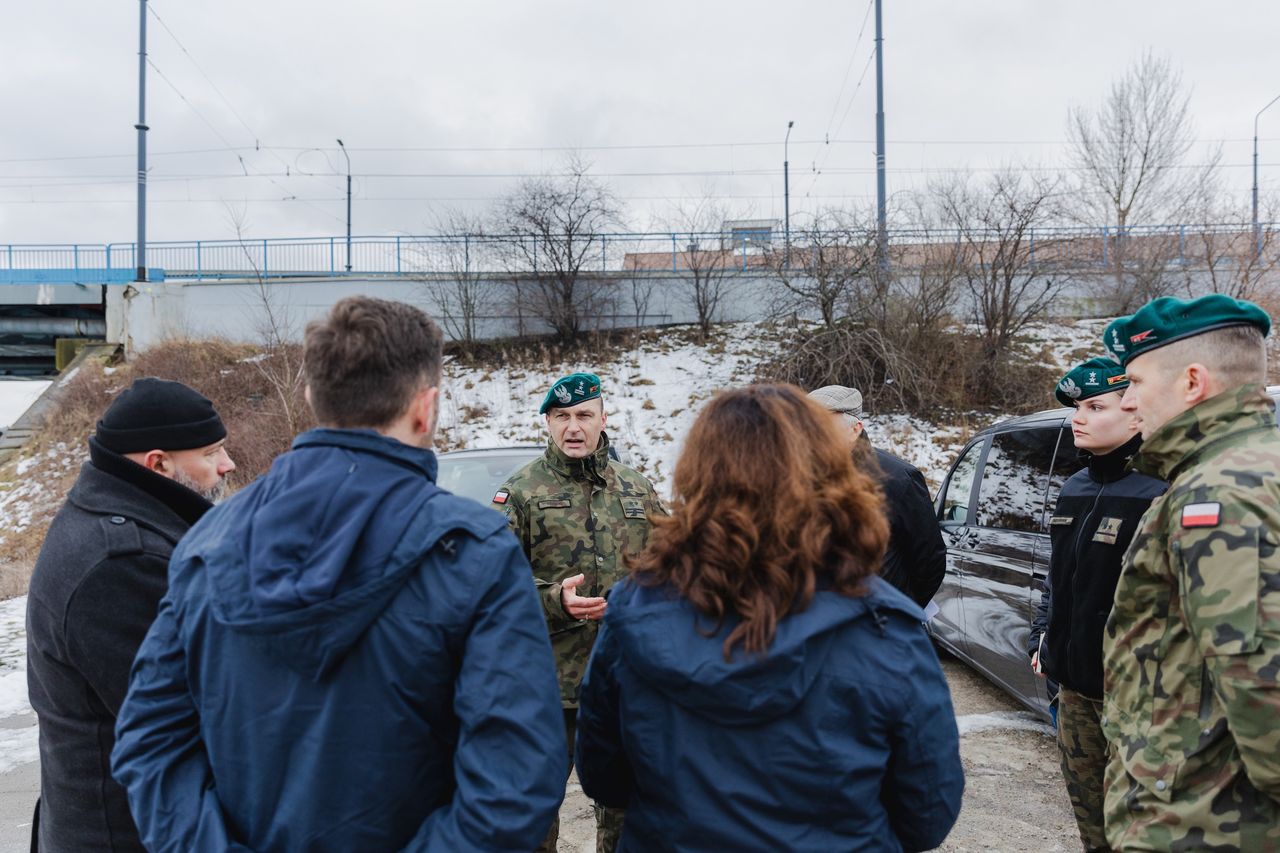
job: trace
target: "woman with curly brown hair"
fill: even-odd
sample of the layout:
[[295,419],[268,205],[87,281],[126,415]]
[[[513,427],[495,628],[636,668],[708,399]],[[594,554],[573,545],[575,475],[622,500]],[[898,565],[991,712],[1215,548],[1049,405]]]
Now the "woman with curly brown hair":
[[677,465],[671,516],[654,520],[648,547],[634,562],[631,579],[614,588],[581,692],[576,762],[585,793],[602,804],[628,809],[619,850],[922,850],[940,845],[957,817],[963,785],[957,731],[948,690],[916,605],[875,575],[889,535],[875,482],[854,467],[848,444],[825,411],[792,385],[760,385],[721,393],[698,415]]

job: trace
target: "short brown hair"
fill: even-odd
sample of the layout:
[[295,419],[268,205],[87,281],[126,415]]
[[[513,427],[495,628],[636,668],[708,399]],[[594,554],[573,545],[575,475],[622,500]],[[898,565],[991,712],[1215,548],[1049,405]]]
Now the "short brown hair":
[[675,469],[671,517],[655,517],[647,548],[632,563],[640,584],[670,584],[700,612],[721,623],[734,616],[739,620],[723,644],[726,660],[738,644],[746,653],[766,653],[781,619],[808,606],[820,580],[831,590],[849,596],[864,594],[866,579],[878,570],[889,538],[880,489],[873,479],[853,464],[847,439],[828,412],[792,385],[758,385],[721,393],[704,408],[690,430]]
[[337,302],[326,317],[309,323],[305,333],[304,370],[312,408],[321,424],[341,428],[382,428],[395,421],[408,407],[413,396],[423,385],[438,386],[441,376],[443,337],[440,328],[425,312],[405,303],[354,295]]

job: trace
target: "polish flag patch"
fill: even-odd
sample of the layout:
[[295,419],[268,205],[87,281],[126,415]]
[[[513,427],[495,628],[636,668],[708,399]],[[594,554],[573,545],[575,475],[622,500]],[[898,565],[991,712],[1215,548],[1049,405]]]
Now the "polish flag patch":
[[509,494],[508,490],[498,490],[492,500],[493,503],[500,504],[504,504],[508,502]]
[[1190,504],[1184,507],[1182,513],[1182,528],[1188,528],[1216,527],[1220,522],[1221,504],[1216,502],[1202,503]]

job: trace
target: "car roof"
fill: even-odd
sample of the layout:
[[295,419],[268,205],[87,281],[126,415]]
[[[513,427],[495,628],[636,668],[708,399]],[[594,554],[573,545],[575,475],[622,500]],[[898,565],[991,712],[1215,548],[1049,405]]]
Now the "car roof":
[[[978,437],[1000,432],[1052,424],[1068,417],[1072,409],[1067,407],[1058,407],[1000,421],[979,431],[974,437]],[[1280,406],[1280,385],[1269,385],[1265,390]]]
[[540,452],[545,449],[545,445],[523,444],[496,447],[461,449],[438,454],[442,458],[447,457],[454,458],[459,457],[509,453]]

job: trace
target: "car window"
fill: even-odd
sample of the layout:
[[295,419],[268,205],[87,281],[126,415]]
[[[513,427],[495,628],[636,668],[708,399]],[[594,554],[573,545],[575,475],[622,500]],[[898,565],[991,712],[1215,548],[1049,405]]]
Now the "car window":
[[994,434],[983,471],[979,492],[976,521],[979,526],[1019,531],[1039,532],[1044,529],[1044,501],[1061,428],[1055,425],[1051,427],[1016,430]]
[[1051,508],[1056,505],[1058,496],[1067,479],[1086,466],[1086,462],[1075,445],[1069,422],[1062,427],[1056,455],[1051,473],[1046,504]]
[[942,504],[941,521],[964,523],[968,520],[969,506],[973,483],[977,468],[985,442],[979,441],[970,446],[956,464],[948,481]]
[[486,504],[490,503],[499,487],[536,454],[489,453],[463,457],[453,457],[446,455],[439,457],[437,483],[442,489]]

